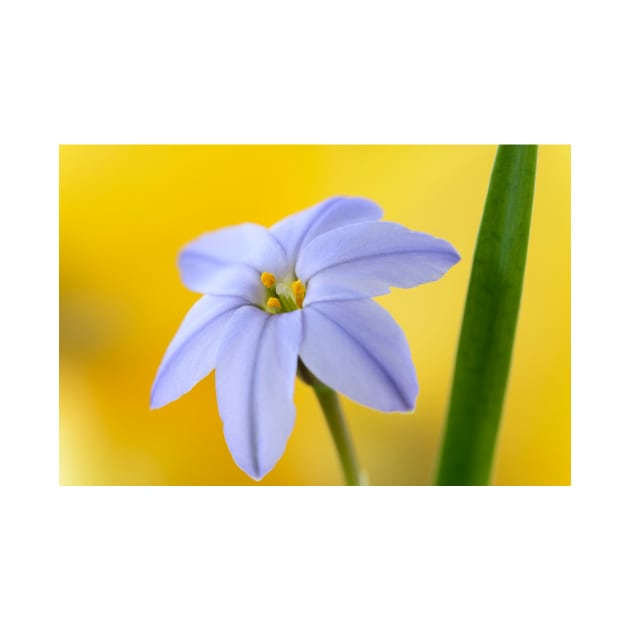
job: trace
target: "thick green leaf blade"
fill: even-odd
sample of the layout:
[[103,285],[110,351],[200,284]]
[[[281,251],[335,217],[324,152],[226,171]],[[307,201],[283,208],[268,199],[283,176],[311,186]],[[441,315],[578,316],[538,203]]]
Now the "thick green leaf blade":
[[489,482],[507,382],[518,315],[527,252],[536,170],[537,146],[526,145],[512,146],[503,145],[498,148],[478,237],[461,331],[446,427],[436,481],[437,485],[485,485]]

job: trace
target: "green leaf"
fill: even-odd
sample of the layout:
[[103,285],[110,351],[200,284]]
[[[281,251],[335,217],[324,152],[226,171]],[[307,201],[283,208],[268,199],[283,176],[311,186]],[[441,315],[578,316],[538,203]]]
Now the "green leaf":
[[536,171],[537,146],[502,146],[498,148],[476,246],[460,337],[447,422],[437,476],[437,485],[485,485],[489,483],[508,376],[518,316],[527,251]]

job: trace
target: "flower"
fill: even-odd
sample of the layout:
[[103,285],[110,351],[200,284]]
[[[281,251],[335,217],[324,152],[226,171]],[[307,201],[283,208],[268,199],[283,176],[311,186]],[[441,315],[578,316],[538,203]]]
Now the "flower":
[[227,445],[237,465],[257,481],[271,470],[282,455],[294,425],[295,409],[292,401],[298,358],[323,383],[361,404],[383,411],[408,411],[414,408],[419,386],[404,333],[387,312],[370,298],[390,292],[390,286],[407,288],[438,279],[461,258],[449,242],[380,219],[383,211],[373,202],[363,198],[335,197],[280,221],[269,229],[250,223],[206,233],[186,246],[179,256],[179,266],[184,285],[203,295],[191,308],[171,342],[160,365],[151,391],[151,408],[158,408],[182,396],[215,368],[217,400]]

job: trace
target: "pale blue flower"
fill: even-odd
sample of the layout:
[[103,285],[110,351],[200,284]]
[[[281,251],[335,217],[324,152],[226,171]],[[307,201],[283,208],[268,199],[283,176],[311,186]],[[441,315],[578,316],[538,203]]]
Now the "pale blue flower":
[[294,425],[295,409],[292,401],[298,357],[320,381],[357,402],[382,411],[406,411],[414,409],[419,387],[405,334],[386,311],[369,298],[388,293],[391,287],[410,287],[438,279],[461,258],[450,243],[390,222],[381,222],[382,210],[367,199],[336,197],[284,219],[269,229],[249,223],[206,233],[185,247],[178,260],[183,282],[189,289],[204,294],[191,308],[169,346],[156,375],[151,395],[151,408],[160,407],[180,397],[216,368],[216,387],[218,406],[228,447],[237,465],[257,481],[270,471],[282,455]]

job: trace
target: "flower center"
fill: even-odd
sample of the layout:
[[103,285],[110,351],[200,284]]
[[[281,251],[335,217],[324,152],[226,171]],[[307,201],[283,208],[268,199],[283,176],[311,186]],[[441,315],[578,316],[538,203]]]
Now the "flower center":
[[275,276],[271,273],[267,272],[263,272],[260,277],[260,281],[266,289],[267,296],[266,302],[263,309],[273,314],[293,311],[302,308],[303,303],[306,293],[306,289],[303,283],[298,279],[294,280],[290,278],[280,282],[276,282]]

